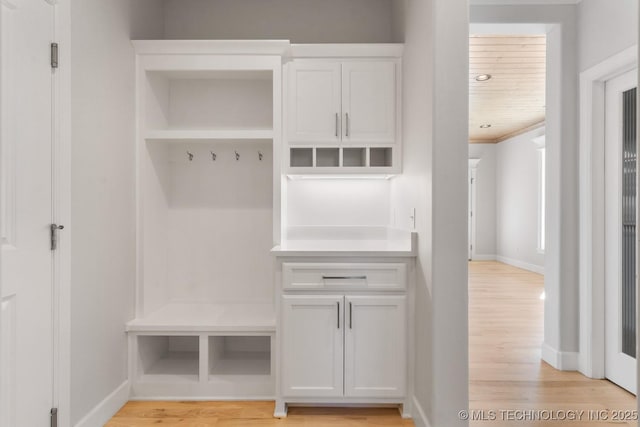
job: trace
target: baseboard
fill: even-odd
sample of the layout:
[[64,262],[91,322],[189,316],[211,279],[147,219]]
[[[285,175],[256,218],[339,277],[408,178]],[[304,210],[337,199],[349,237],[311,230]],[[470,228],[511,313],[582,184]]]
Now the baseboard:
[[497,261],[522,269],[530,271],[536,273],[544,275],[544,267],[514,259],[501,256],[497,255],[496,258]]
[[413,403],[412,414],[414,423],[416,427],[430,427],[430,424],[423,409],[418,401],[415,396],[412,398]]
[[130,389],[129,381],[127,380],[119,386],[95,407],[84,417],[79,422],[75,424],[75,427],[97,427],[105,425],[129,399]]
[[496,259],[496,254],[490,255],[477,254],[473,256],[472,261],[495,261]]
[[557,370],[566,371],[577,371],[579,366],[579,352],[561,352],[553,348],[544,342],[541,350],[543,360]]

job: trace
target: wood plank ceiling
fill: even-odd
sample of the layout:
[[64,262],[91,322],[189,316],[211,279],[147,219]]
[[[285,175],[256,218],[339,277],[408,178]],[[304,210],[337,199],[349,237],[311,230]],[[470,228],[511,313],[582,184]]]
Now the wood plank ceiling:
[[[476,35],[470,37],[470,72],[469,76],[470,94],[470,111],[469,138],[471,143],[497,143],[530,129],[543,125],[545,118],[545,81],[546,59],[546,39],[545,35],[521,36],[489,35]],[[477,81],[475,77],[488,73],[492,77],[486,81]]]

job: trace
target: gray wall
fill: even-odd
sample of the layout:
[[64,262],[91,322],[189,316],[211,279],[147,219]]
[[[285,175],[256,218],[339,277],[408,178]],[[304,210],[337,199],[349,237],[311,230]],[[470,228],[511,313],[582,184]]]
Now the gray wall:
[[415,308],[415,401],[427,419],[416,421],[419,427],[423,421],[435,427],[466,426],[467,422],[458,419],[457,413],[468,406],[467,260],[467,199],[468,137],[466,112],[468,108],[468,13],[466,2],[453,2],[449,0],[405,0],[395,13],[404,8],[404,19],[395,14],[396,29],[404,20],[406,33],[395,37],[405,40],[403,112],[403,174],[392,181],[392,204],[396,209],[396,225],[410,228],[409,213],[416,207],[416,229],[419,235],[419,255],[417,261]]
[[533,138],[544,134],[544,128],[540,128],[509,139],[496,145],[496,246],[498,259],[518,266],[540,272],[544,269],[544,254],[538,252],[538,192],[539,184],[538,147],[532,142]]
[[600,62],[612,55],[638,43],[638,0],[584,0],[578,5],[579,19],[579,70],[583,71]]
[[[73,0],[71,4],[72,141],[71,246],[71,420],[74,425],[127,379],[127,344],[124,324],[134,316],[135,259],[134,150],[134,58],[129,36],[131,27],[138,26],[131,18],[139,7],[157,8],[158,2],[147,0],[134,0],[135,6],[133,11],[129,0]],[[146,21],[143,26],[152,36],[161,34],[161,29]],[[143,19],[146,13],[137,13]]]
[[286,39],[296,43],[330,43],[391,42],[393,38],[392,0],[197,0],[165,0],[165,38],[170,39]]
[[497,253],[496,244],[496,156],[497,144],[469,144],[469,158],[481,159],[476,170],[476,209],[474,213],[476,222],[476,245],[475,252],[477,260],[489,260],[494,259]]

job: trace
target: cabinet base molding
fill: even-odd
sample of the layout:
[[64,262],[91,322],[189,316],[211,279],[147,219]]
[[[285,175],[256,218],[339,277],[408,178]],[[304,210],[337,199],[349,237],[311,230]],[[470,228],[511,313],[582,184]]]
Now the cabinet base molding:
[[408,419],[412,419],[411,410],[412,406],[410,400],[394,399],[389,399],[349,398],[340,398],[340,400],[331,399],[307,398],[287,398],[285,399],[276,399],[275,404],[274,417],[279,418],[286,418],[289,407],[340,407],[363,408],[397,407],[402,417]]

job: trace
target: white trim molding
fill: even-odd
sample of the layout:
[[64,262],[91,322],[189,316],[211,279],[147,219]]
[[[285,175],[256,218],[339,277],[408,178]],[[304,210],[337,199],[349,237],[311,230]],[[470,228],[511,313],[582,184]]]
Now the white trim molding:
[[472,261],[495,261],[497,260],[497,256],[494,254],[479,254],[481,255],[476,254],[475,253]]
[[414,395],[413,400],[413,409],[412,414],[414,423],[416,427],[431,427],[428,419],[422,407],[416,397]]
[[579,259],[579,277],[580,293],[579,310],[580,326],[579,371],[588,377],[595,378],[604,378],[605,315],[604,298],[604,258],[605,234],[604,229],[605,207],[604,175],[605,85],[606,81],[635,67],[637,60],[637,46],[633,46],[613,56],[580,74],[580,105],[579,210],[580,214],[579,225],[580,238]]
[[92,427],[105,425],[129,399],[130,393],[130,384],[128,380],[119,386],[95,407],[84,417],[79,422],[75,424],[75,427]]
[[578,365],[579,353],[575,352],[562,352],[552,348],[544,342],[541,349],[542,359],[556,369],[563,371],[574,371],[578,370]]
[[498,255],[496,257],[496,261],[506,264],[522,269],[536,273],[544,275],[544,266],[541,266],[514,259]]

